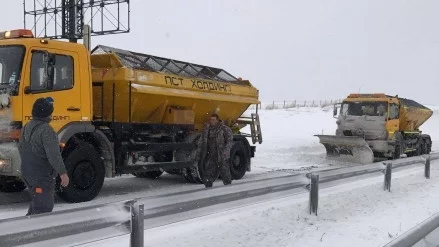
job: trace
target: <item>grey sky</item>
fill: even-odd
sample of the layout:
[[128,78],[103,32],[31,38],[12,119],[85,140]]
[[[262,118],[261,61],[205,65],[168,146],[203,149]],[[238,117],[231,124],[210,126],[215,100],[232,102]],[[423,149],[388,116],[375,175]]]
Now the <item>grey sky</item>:
[[[93,46],[98,43],[155,55],[223,68],[233,74],[248,79],[259,89],[262,101],[281,100],[317,100],[342,98],[351,92],[383,92],[412,98],[422,103],[439,105],[438,91],[439,83],[439,1],[431,0],[366,0],[362,1],[342,0],[253,0],[184,0],[166,0],[154,1],[132,0],[132,31],[128,34],[98,37],[93,40]],[[0,16],[1,29],[22,28],[22,0],[1,0],[3,12]]]

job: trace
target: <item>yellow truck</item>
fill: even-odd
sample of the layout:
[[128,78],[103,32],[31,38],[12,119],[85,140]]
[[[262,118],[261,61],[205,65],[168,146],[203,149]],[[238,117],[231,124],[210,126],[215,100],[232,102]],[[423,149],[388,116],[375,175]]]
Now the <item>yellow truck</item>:
[[[80,44],[34,37],[31,31],[20,29],[0,33],[0,113],[1,117],[0,154],[0,191],[19,191],[25,188],[20,179],[20,161],[16,146],[21,129],[31,118],[32,105],[37,98],[48,97],[53,99],[55,108],[51,125],[58,134],[63,158],[71,180],[70,186],[57,190],[60,197],[69,202],[79,202],[91,200],[98,195],[105,178],[130,173],[138,177],[157,178],[164,172],[181,174],[190,182],[200,182],[203,174],[203,162],[199,161],[199,138],[211,113],[217,113],[227,125],[234,129],[234,143],[231,153],[231,172],[233,179],[241,179],[250,168],[250,161],[255,153],[255,146],[250,144],[249,139],[254,144],[263,142],[258,114],[259,92],[249,81],[238,78],[221,69],[98,45],[91,53],[85,46]],[[249,125],[251,134],[242,133],[240,129]],[[245,115],[251,105],[256,105],[255,111]]]
[[347,160],[364,164],[371,163],[375,160],[382,158],[389,159],[395,159],[400,158],[401,154],[406,154],[408,157],[431,153],[432,141],[430,136],[422,133],[419,127],[427,121],[432,115],[433,111],[413,100],[391,96],[380,93],[373,94],[351,94],[341,103],[340,114],[336,104],[334,108],[334,117],[337,118],[337,129],[335,135],[316,135],[325,147],[328,156],[337,157]]

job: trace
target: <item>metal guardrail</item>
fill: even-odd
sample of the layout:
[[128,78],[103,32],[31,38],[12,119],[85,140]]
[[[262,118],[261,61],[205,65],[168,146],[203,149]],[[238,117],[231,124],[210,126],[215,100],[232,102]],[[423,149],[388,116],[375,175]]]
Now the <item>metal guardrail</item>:
[[101,240],[122,235],[131,234],[131,246],[143,246],[143,205],[137,205],[134,200],[105,204],[53,212],[51,213],[0,220],[0,246],[4,247],[9,246],[20,246],[24,245],[39,246],[59,246],[69,244],[78,244]]
[[[306,174],[307,177],[310,178],[311,174],[320,174],[320,183],[335,181],[336,180],[348,178],[362,175],[375,173],[384,171],[385,167],[382,162],[377,162],[375,163],[358,166],[343,168],[338,168],[329,170],[325,170],[316,172],[311,172]],[[402,167],[408,166],[425,162],[425,159],[420,157],[413,157],[411,158],[406,158],[398,160],[383,162],[386,163],[392,163],[392,168],[394,169]],[[431,160],[435,160],[439,159],[439,153],[433,153],[429,156]]]
[[439,227],[439,213],[437,213],[421,223],[411,229],[402,235],[385,245],[382,247],[411,247],[413,246]]

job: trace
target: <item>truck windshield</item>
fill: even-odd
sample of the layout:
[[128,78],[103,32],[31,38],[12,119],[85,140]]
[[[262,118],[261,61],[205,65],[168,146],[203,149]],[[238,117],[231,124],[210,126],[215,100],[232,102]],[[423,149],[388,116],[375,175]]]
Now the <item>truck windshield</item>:
[[5,88],[6,85],[10,90],[11,93],[14,94],[18,92],[18,87],[24,55],[24,47],[20,46],[0,46],[0,84],[1,88]]
[[363,115],[370,116],[387,116],[388,106],[387,102],[344,102],[342,105],[342,115],[347,116],[365,116]]

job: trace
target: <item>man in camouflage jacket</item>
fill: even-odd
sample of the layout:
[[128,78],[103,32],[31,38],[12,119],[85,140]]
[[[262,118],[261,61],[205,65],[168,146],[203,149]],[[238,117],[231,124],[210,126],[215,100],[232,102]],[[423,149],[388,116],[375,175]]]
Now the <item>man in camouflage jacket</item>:
[[209,123],[204,130],[202,137],[202,148],[203,152],[202,157],[202,162],[204,163],[203,182],[206,187],[211,187],[218,176],[218,169],[225,186],[226,185],[231,184],[230,161],[230,151],[233,145],[233,135],[232,130],[222,122],[217,114],[212,114],[210,118]]

